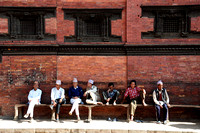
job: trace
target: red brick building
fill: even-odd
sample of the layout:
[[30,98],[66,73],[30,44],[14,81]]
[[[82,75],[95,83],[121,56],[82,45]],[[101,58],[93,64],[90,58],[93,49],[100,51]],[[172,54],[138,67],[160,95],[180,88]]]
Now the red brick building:
[[[63,86],[66,90],[70,87],[73,78],[77,77],[81,87],[85,88],[88,79],[93,79],[100,90],[106,89],[108,82],[114,82],[116,89],[120,89],[122,93],[127,87],[130,80],[135,79],[139,85],[144,86],[147,92],[147,103],[152,105],[152,92],[156,87],[156,83],[159,79],[163,80],[165,88],[167,88],[170,98],[171,104],[186,104],[199,105],[200,99],[200,55],[200,0],[39,0],[0,0],[0,116],[8,116],[10,117],[14,115],[14,105],[18,103],[26,103],[28,93],[32,86],[34,80],[40,80],[40,87],[43,92],[42,99],[42,103],[50,103],[50,90],[55,84],[56,79],[62,80]],[[176,111],[180,114],[186,114],[192,110],[188,109]],[[174,116],[186,118],[186,115],[179,115],[175,114]],[[124,114],[116,110],[116,115]],[[194,110],[194,118],[199,110]],[[105,109],[104,114],[109,111]]]

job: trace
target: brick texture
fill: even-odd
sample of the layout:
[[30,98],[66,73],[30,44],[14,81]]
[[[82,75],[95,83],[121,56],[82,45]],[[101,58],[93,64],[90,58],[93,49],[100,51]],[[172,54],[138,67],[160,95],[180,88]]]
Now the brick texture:
[[111,27],[112,25],[111,30],[111,34],[113,35],[122,36],[122,20],[118,20],[120,19],[111,21]]
[[193,31],[200,32],[200,17],[194,17],[196,18],[191,18],[191,31]]
[[49,18],[45,19],[45,33],[54,34],[56,34],[57,28],[57,22],[56,18]]
[[[200,76],[199,72],[200,70],[198,66],[199,66],[200,60],[199,56],[149,56],[151,57],[143,56],[136,56],[134,57],[128,57],[128,81],[135,79],[137,80],[139,85],[143,84],[148,94],[147,99],[147,101],[152,102],[152,98],[151,95],[153,91],[156,87],[156,83],[159,79],[163,80],[164,84],[164,86],[168,91],[170,98],[170,102],[173,104],[198,104],[200,100],[199,95],[200,95],[199,86],[198,88]],[[145,62],[145,65],[141,65],[144,64]]]
[[8,32],[8,19],[6,18],[0,18],[0,34],[7,34]]

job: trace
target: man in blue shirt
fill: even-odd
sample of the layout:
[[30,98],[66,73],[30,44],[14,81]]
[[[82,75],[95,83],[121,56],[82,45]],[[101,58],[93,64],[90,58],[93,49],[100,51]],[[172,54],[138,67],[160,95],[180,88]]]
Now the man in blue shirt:
[[73,86],[70,88],[69,89],[68,95],[70,99],[70,103],[72,104],[72,107],[69,113],[69,115],[73,115],[72,114],[75,109],[76,117],[77,115],[77,120],[80,121],[79,110],[79,103],[83,102],[82,101],[81,99],[83,96],[83,92],[82,88],[78,86],[78,81],[75,77],[73,80]]
[[114,88],[114,83],[109,83],[108,86],[109,87],[107,91],[105,92],[103,92],[103,96],[105,101],[106,101],[106,105],[110,105],[108,104],[110,103],[114,105],[116,105],[116,101],[118,98],[120,93],[118,93],[120,92],[115,89]]

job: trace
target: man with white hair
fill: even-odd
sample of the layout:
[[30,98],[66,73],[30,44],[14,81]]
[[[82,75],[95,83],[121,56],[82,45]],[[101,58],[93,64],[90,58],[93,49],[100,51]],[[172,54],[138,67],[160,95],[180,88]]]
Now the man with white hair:
[[82,101],[81,99],[83,96],[83,92],[82,88],[78,86],[78,82],[77,78],[74,78],[73,81],[73,86],[69,88],[69,90],[68,95],[70,99],[70,103],[72,104],[72,107],[69,113],[69,115],[73,115],[72,114],[75,109],[76,117],[77,115],[77,120],[80,121],[79,110],[79,103],[83,102]]
[[167,92],[165,88],[163,88],[163,83],[160,79],[157,83],[157,90],[156,88],[153,92],[153,100],[155,104],[156,111],[157,123],[160,124],[161,124],[160,109],[163,108],[163,113],[164,119],[163,124],[167,124],[168,111],[168,107],[170,107],[169,100],[169,98]]
[[84,96],[88,96],[86,98],[86,103],[89,104],[98,104],[102,105],[104,103],[100,102],[101,100],[100,95],[99,95],[97,87],[94,85],[93,86],[94,82],[94,81],[90,79],[91,80],[88,80],[86,91],[84,94]]
[[61,80],[56,80],[56,87],[52,88],[51,93],[51,99],[52,105],[50,105],[50,107],[53,111],[53,107],[57,106],[56,107],[56,121],[59,122],[59,116],[60,108],[62,104],[66,103],[65,95],[65,91],[62,87],[61,89]]

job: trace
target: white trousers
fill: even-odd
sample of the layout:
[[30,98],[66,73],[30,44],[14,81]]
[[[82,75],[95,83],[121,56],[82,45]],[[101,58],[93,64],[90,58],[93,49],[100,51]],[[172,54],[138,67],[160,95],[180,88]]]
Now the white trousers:
[[97,95],[93,92],[89,92],[89,93],[91,97],[91,99],[87,99],[86,102],[88,104],[97,104],[97,99],[98,99]]
[[72,105],[72,109],[71,107],[70,113],[73,113],[74,109],[76,114],[78,117],[79,115],[79,103],[81,103],[81,99],[79,98],[76,99],[72,98],[71,97],[70,102]]
[[27,112],[27,114],[30,114],[30,117],[33,117],[34,110],[34,106],[38,104],[39,104],[38,101],[38,99],[32,99],[30,103],[29,104]]

